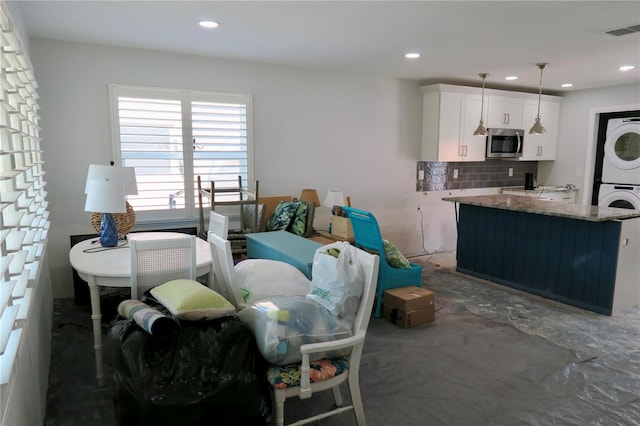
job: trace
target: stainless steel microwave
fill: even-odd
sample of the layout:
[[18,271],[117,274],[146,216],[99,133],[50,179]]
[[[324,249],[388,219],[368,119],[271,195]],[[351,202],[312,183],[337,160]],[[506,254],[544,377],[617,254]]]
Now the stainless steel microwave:
[[524,130],[519,129],[489,128],[487,137],[486,138],[486,158],[516,158],[522,156],[524,134]]

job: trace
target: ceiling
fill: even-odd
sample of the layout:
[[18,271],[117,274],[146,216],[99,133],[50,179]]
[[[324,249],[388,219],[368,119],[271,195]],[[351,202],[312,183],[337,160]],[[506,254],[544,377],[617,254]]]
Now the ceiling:
[[[607,31],[640,24],[640,1],[300,1],[10,1],[11,9],[18,7],[28,34],[32,37],[129,47],[248,61],[349,72],[366,73],[415,80],[423,84],[438,82],[481,85],[480,72],[488,72],[487,87],[538,91],[540,72],[535,63],[548,62],[543,78],[543,92],[551,94],[640,82],[640,32],[619,36],[609,35]],[[220,22],[220,28],[210,30],[201,29],[196,23],[203,18]],[[420,59],[408,60],[403,55],[410,51],[421,52]],[[636,66],[633,71],[621,72],[617,67],[628,64]],[[511,82],[503,80],[507,75],[518,75],[518,80]],[[560,88],[561,83],[574,83],[571,89]]]

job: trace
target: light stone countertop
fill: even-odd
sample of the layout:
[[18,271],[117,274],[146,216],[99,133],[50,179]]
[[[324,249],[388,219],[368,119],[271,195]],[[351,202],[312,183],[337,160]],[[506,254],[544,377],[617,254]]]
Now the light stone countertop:
[[533,189],[529,190],[525,190],[523,186],[502,187],[502,191],[513,191],[529,193],[537,193],[560,192],[569,192],[578,190],[574,187],[570,187],[563,185],[554,186],[550,185],[543,186],[538,186]]
[[491,195],[456,197],[443,197],[442,200],[471,205],[529,213],[598,222],[604,221],[626,219],[640,217],[640,210],[592,206],[587,206],[575,203],[555,202],[525,196],[515,195],[503,195]]

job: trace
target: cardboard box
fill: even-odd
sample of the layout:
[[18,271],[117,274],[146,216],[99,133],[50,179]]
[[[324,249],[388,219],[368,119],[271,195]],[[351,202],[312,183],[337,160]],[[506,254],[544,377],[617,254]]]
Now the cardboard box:
[[396,308],[391,308],[383,305],[383,317],[398,326],[405,328],[410,328],[419,325],[435,321],[435,311],[434,307],[421,309],[408,312],[405,312]]
[[434,307],[434,302],[435,296],[433,292],[420,287],[412,286],[407,286],[384,291],[383,304],[393,308],[397,308],[403,311],[408,312],[424,308]]
[[434,321],[435,319],[435,296],[433,292],[419,287],[412,286],[408,286],[385,291],[383,297],[383,317],[397,325],[407,328]]
[[350,219],[344,217],[333,215],[331,218],[331,234],[337,237],[342,238],[346,240],[352,240],[354,237],[353,231]]

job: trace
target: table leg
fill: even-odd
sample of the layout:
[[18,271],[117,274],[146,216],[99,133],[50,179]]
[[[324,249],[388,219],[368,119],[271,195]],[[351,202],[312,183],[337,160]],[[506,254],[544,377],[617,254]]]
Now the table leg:
[[96,371],[97,387],[104,387],[104,379],[102,357],[102,340],[101,321],[100,290],[96,283],[96,276],[88,276],[88,282],[90,293],[92,315],[91,316],[93,328],[95,357],[96,361]]

